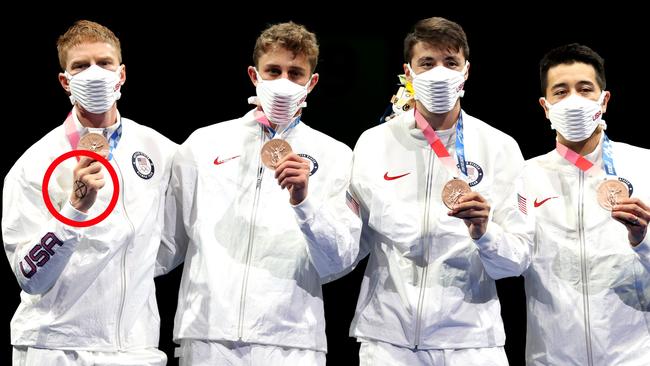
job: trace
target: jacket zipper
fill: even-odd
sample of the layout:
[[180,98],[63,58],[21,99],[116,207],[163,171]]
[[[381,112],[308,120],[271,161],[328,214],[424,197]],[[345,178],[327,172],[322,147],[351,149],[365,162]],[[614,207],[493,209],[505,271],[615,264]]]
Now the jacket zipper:
[[[240,298],[240,307],[238,325],[238,338],[241,342],[243,335],[245,304],[246,293],[251,262],[252,258],[253,240],[255,229],[255,225],[256,217],[260,194],[262,180],[263,178],[264,167],[261,162],[261,159],[258,154],[258,162],[257,177],[252,211],[250,219],[249,235],[246,256],[246,263]],[[264,131],[261,129],[261,141],[264,141]]]
[[588,365],[593,366],[593,360],[589,314],[589,281],[587,263],[586,249],[584,227],[584,172],[580,171],[579,180],[578,225],[578,229],[580,245],[580,256],[581,268],[584,316],[585,332],[586,348]]
[[429,148],[428,167],[426,181],[425,200],[424,215],[422,227],[422,235],[425,240],[423,254],[423,262],[422,277],[420,283],[420,289],[418,299],[416,317],[416,323],[414,344],[414,348],[417,349],[420,342],[421,323],[422,311],[423,311],[428,271],[429,248],[430,244],[427,239],[429,235],[429,219],[431,195],[432,176],[433,164],[434,162],[432,150]]
[[[129,244],[123,246],[123,250],[120,267],[121,281],[120,304],[117,321],[117,334],[116,334],[118,349],[123,350],[122,339],[122,320],[126,299],[127,280],[126,275],[126,263]],[[130,228],[131,228],[132,238],[135,236],[135,228],[127,213],[125,201],[125,190],[124,179],[119,164],[115,160],[115,165],[119,174],[121,182],[121,201],[124,214]]]

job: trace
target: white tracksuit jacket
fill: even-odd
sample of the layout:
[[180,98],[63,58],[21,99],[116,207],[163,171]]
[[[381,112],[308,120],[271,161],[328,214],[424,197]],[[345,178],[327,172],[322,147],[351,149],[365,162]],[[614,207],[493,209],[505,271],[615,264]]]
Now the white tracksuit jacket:
[[[48,212],[41,194],[42,181],[47,168],[57,157],[71,150],[63,125],[57,127],[28,149],[10,170],[4,180],[2,230],[6,255],[22,289],[21,302],[11,322],[11,343],[16,346],[110,352],[158,346],[160,318],[158,314],[153,277],[156,256],[160,242],[166,188],[169,180],[171,161],[176,148],[175,144],[155,131],[122,117],[122,135],[110,161],[119,179],[120,190],[117,206],[105,220],[91,227],[77,228],[63,224]],[[51,178],[48,189],[53,204],[66,217],[81,221],[97,217],[107,206],[113,192],[113,184],[107,169],[102,169],[106,184],[98,193],[96,201],[86,216],[72,208],[69,201],[76,158],[70,158],[59,164]],[[138,175],[137,164],[146,165],[139,171],[145,178]],[[146,169],[153,163],[153,172]]]
[[[448,349],[504,346],[505,337],[494,279],[519,275],[528,264],[528,247],[532,244],[533,225],[518,207],[516,183],[524,162],[517,144],[512,138],[463,112],[465,153],[472,190],[479,192],[491,205],[490,220],[485,234],[477,241],[472,240],[462,219],[449,216],[441,198],[442,188],[452,177],[443,166],[416,125],[413,112],[407,112],[386,123],[365,131],[355,146],[352,182],[353,193],[360,202],[364,225],[361,240],[362,251],[369,250],[370,256],[350,333],[354,337],[381,341],[404,347],[424,349]],[[448,151],[455,157],[455,127],[439,134]]]
[[285,138],[295,152],[312,162],[306,200],[294,207],[290,206],[288,190],[282,190],[274,177],[274,170],[264,168],[260,160],[260,149],[268,139],[251,111],[241,118],[205,127],[194,132],[182,146],[174,159],[170,191],[173,195],[165,231],[169,231],[167,246],[161,246],[159,265],[172,269],[186,253],[174,329],[174,340],[195,339],[218,341],[236,341],[326,351],[325,327],[321,284],[351,266],[357,255],[361,221],[346,204],[346,191],[349,185],[352,154],[347,146],[309,127],[301,122]]
[[[524,273],[526,289],[528,318],[526,359],[529,365],[624,365],[629,366],[650,364],[650,239],[648,235],[635,249],[629,244],[627,229],[597,203],[597,187],[605,175],[592,176],[585,174],[554,150],[546,154],[527,161],[525,173],[528,208],[536,217],[536,237],[530,268]],[[612,141],[614,166],[620,179],[627,184],[633,196],[650,205],[650,175],[646,165],[650,158],[650,150]],[[602,167],[602,141],[596,150],[585,158]]]

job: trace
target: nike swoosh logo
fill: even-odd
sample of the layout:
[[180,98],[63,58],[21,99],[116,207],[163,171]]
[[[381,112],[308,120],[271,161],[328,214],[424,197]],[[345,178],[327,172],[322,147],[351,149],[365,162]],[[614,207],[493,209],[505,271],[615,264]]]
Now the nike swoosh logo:
[[388,176],[388,172],[386,172],[384,176],[384,179],[387,181],[394,180],[405,176],[411,174],[409,173],[411,172],[396,176]]
[[218,156],[214,161],[214,164],[217,165],[219,165],[234,159],[240,157],[240,155],[238,155],[220,161]]
[[534,202],[534,207],[536,208],[540,206],[546,202],[547,201],[551,199],[558,198],[558,196],[554,196],[556,197],[549,197],[539,202],[537,201],[537,197]]

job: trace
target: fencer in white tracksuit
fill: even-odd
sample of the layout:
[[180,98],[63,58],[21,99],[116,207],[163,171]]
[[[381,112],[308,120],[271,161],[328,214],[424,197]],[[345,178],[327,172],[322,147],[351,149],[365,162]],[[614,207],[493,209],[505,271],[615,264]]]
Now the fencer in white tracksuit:
[[557,134],[556,150],[527,161],[524,175],[528,212],[535,215],[536,235],[529,268],[524,272],[527,303],[527,332],[526,361],[528,365],[573,365],[577,366],[610,365],[642,366],[650,364],[650,240],[647,231],[650,214],[650,174],[646,168],[650,150],[610,140],[604,132],[606,125],[601,119],[612,93],[606,91],[604,60],[589,47],[575,43],[558,47],[548,52],[540,63],[543,97],[539,101]]
[[165,227],[171,232],[165,246],[161,247],[160,265],[172,268],[185,258],[174,328],[174,339],[184,347],[191,347],[184,341],[195,340],[225,344],[254,344],[326,352],[326,341],[321,284],[351,266],[357,255],[361,220],[346,203],[346,192],[350,180],[352,153],[348,147],[300,122],[283,136],[297,154],[310,162],[309,190],[306,200],[295,206],[290,205],[288,192],[279,186],[272,169],[266,168],[260,160],[260,150],[269,137],[266,127],[257,122],[253,110],[241,118],[199,129],[182,144],[174,160],[170,189],[174,199],[170,199],[169,222],[178,224]]
[[[59,156],[72,150],[64,125],[57,127],[28,149],[14,165],[4,179],[2,229],[5,253],[21,287],[21,302],[11,322],[11,343],[16,347],[14,355],[23,360],[48,356],[35,354],[45,350],[75,350],[81,364],[87,352],[131,352],[129,363],[152,364],[146,357],[138,361],[138,350],[155,349],[158,345],[160,319],[158,313],[153,279],[156,255],[160,242],[165,193],[170,174],[171,161],[176,145],[152,129],[118,116],[118,122],[105,130],[109,138],[119,129],[120,137],[112,152],[110,163],[117,173],[119,185],[119,198],[113,211],[101,223],[85,228],[72,227],[59,221],[48,212],[41,192],[43,179],[48,166]],[[49,181],[48,194],[55,208],[68,218],[79,221],[95,218],[106,209],[114,191],[114,186],[106,168],[102,168],[107,183],[98,193],[95,203],[86,214],[74,209],[69,202],[76,159],[70,158],[58,165]],[[88,130],[80,124],[74,108],[67,120],[82,137]],[[157,364],[164,364],[166,357],[162,352],[153,350],[159,354]]]
[[[385,357],[400,359],[399,352],[416,353],[411,350],[439,350],[476,349],[480,350],[453,364],[481,364],[481,349],[504,346],[505,337],[494,279],[519,275],[528,264],[528,248],[532,239],[532,225],[518,204],[516,184],[524,162],[517,144],[512,138],[462,111],[464,147],[470,187],[489,202],[491,209],[486,233],[476,241],[470,238],[464,220],[449,216],[441,198],[442,188],[452,177],[441,163],[416,123],[414,113],[410,111],[363,133],[356,145],[351,187],[355,198],[359,201],[364,225],[361,240],[361,250],[369,251],[370,255],[350,334],[363,342],[361,356],[369,361],[373,356],[363,354],[365,344],[374,344],[375,360],[380,361],[386,347]],[[445,131],[436,131],[451,156],[455,156],[455,127]],[[502,364],[507,363],[502,349],[491,362]]]
[[[528,316],[527,329],[527,363],[533,365],[646,365],[650,359],[650,239],[648,235],[636,248],[629,245],[626,227],[613,219],[610,212],[600,207],[597,201],[597,187],[604,180],[602,176],[586,174],[561,156],[556,150],[527,162],[525,177],[529,210],[535,214],[537,226],[535,243],[530,267],[524,274],[526,287]],[[628,188],[632,196],[650,203],[650,174],[638,163],[650,160],[650,151],[627,144],[612,142],[613,156],[618,177]],[[602,166],[602,139],[595,151],[584,157],[598,166]]]

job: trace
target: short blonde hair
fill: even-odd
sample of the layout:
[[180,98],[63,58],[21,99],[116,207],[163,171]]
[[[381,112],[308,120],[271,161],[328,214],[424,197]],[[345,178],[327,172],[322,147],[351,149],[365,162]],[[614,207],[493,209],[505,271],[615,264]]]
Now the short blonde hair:
[[95,22],[84,20],[79,20],[72,25],[65,33],[58,38],[57,43],[57,49],[60,66],[65,70],[67,61],[67,53],[69,49],[82,43],[91,42],[104,42],[113,46],[117,52],[118,62],[122,64],[121,50],[120,41],[111,30]]
[[261,56],[276,46],[280,46],[290,51],[295,55],[304,54],[310,64],[312,74],[317,66],[319,51],[319,46],[315,34],[309,31],[303,26],[290,21],[285,23],[279,23],[271,26],[264,30],[257,39],[253,53],[253,60],[256,67],[259,67],[259,60]]

